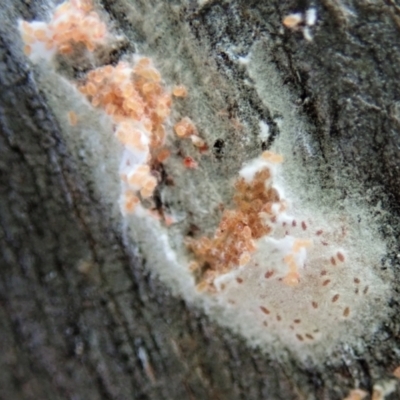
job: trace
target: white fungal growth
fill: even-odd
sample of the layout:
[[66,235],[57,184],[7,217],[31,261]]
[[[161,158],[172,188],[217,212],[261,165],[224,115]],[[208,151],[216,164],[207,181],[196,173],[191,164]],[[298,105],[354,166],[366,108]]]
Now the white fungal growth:
[[259,124],[260,131],[259,136],[262,141],[263,141],[267,140],[270,136],[270,129],[268,124],[263,121],[260,121]]
[[[214,282],[218,292],[211,297],[225,308],[231,310],[230,317],[244,329],[254,334],[258,340],[262,338],[273,341],[279,340],[295,348],[299,346],[312,346],[316,343],[338,339],[353,321],[361,322],[365,315],[384,287],[377,276],[364,266],[372,261],[368,254],[362,254],[357,247],[357,238],[350,220],[343,222],[322,216],[318,213],[290,214],[290,210],[283,212],[276,203],[271,210],[278,216],[281,212],[284,216],[268,222],[273,229],[269,234],[257,240],[255,244],[256,249],[246,264],[217,277]],[[249,183],[266,165],[271,168],[271,163],[260,157],[246,164],[240,171],[240,175]],[[271,177],[272,182],[280,169],[276,168]],[[380,259],[376,258],[374,262],[378,265]]]
[[[272,62],[266,58],[266,43],[258,42],[242,64],[264,106],[275,116],[280,133],[274,141],[274,152],[268,151],[253,159],[246,160],[236,174],[236,187],[227,179],[220,180],[221,166],[232,172],[230,160],[223,159],[218,166],[207,154],[199,160],[196,172],[184,167],[176,149],[171,147],[171,157],[164,168],[175,184],[158,186],[157,195],[169,203],[163,219],[146,207],[160,179],[153,166],[165,158],[161,153],[169,143],[166,132],[175,130],[174,139],[185,140],[198,151],[207,151],[206,143],[188,117],[175,124],[170,119],[171,97],[162,83],[161,76],[149,58],[137,57],[133,63],[121,62],[114,66],[105,66],[89,72],[85,84],[76,89],[46,70],[41,79],[50,79],[46,88],[59,120],[65,119],[65,111],[79,107],[63,107],[63,90],[80,105],[79,115],[66,130],[71,153],[79,160],[84,153],[90,175],[106,204],[112,208],[119,200],[123,216],[114,212],[115,226],[122,220],[125,244],[134,243],[140,247],[149,267],[171,290],[191,304],[202,307],[211,318],[243,336],[249,343],[270,351],[290,349],[299,359],[324,358],[341,342],[357,343],[360,336],[373,334],[385,312],[385,297],[389,290],[388,279],[380,273],[381,259],[387,249],[364,202],[349,199],[333,202],[315,181],[312,169],[303,168],[304,160],[295,157],[298,132],[308,132],[309,128],[298,114],[294,99],[288,94]],[[209,232],[198,232],[201,240],[212,249],[205,255],[212,257],[199,268],[200,257],[185,244],[188,240],[187,228],[193,215],[208,222]],[[311,9],[304,15],[293,14],[283,22],[291,30],[316,24],[316,12]],[[34,34],[41,36],[36,25],[22,24],[21,29],[28,52],[41,53],[29,42]],[[229,265],[222,262],[214,269],[210,268],[205,286],[199,288],[199,275],[213,259],[231,260],[231,250],[236,259]],[[241,204],[223,203],[224,190],[240,197]],[[221,204],[233,224],[227,228],[216,209]],[[268,125],[260,121],[260,139],[267,140],[270,133]],[[85,43],[89,50],[104,39],[90,36]],[[58,52],[68,50],[69,39],[55,44]],[[191,86],[189,98],[201,97],[201,91]],[[256,181],[258,190],[246,191]],[[147,366],[146,355],[142,352],[140,357]],[[307,161],[311,163],[314,153],[309,152]],[[98,123],[99,114],[108,124]],[[133,96],[138,91],[133,84],[140,86],[140,95]],[[208,114],[201,121],[208,124]],[[88,102],[77,98],[84,95]],[[68,13],[71,7],[67,5],[64,11]],[[75,124],[73,135],[69,130]],[[231,228],[237,236],[231,237]],[[250,194],[256,197],[248,201]]]
[[[369,316],[383,307],[381,300],[388,288],[374,271],[379,267],[381,256],[384,252],[384,245],[377,239],[365,234],[365,228],[350,215],[340,217],[317,210],[299,212],[299,200],[291,197],[286,203],[296,205],[283,210],[275,208],[276,219],[268,222],[272,228],[271,233],[255,241],[255,250],[244,264],[216,277],[214,281],[215,292],[195,290],[195,282],[188,267],[181,269],[183,264],[189,265],[189,261],[176,246],[169,236],[164,236],[164,250],[153,248],[149,255],[152,265],[157,266],[158,273],[190,301],[203,304],[206,310],[221,323],[239,332],[252,342],[265,348],[272,344],[291,348],[301,358],[314,354],[323,355],[350,332],[354,338],[366,332],[373,332],[378,324]],[[250,181],[265,165],[272,166],[270,162],[259,158],[245,164],[239,175]],[[162,228],[145,217],[137,237],[146,242]],[[276,166],[270,181],[286,189],[281,172],[285,167],[284,162],[282,166]],[[163,252],[169,254],[178,251],[171,264],[165,260],[160,264]]]
[[[266,183],[275,189],[286,208],[275,204],[271,208],[273,216],[260,216],[271,229],[269,233],[254,241],[254,250],[244,265],[238,265],[230,270],[216,276],[214,280],[215,292],[197,291],[192,270],[188,267],[193,258],[181,245],[184,238],[176,229],[173,234],[163,236],[163,248],[155,248],[160,228],[155,221],[143,220],[141,227],[137,226],[135,236],[148,251],[149,262],[161,277],[177,293],[182,293],[188,302],[202,306],[213,319],[241,334],[253,345],[258,345],[265,349],[291,349],[301,360],[308,357],[323,359],[341,342],[360,345],[359,337],[372,335],[381,323],[375,316],[385,317],[385,300],[389,286],[380,273],[381,261],[387,247],[379,235],[374,221],[361,201],[351,201],[341,202],[339,207],[330,201],[317,185],[308,184],[307,170],[293,157],[296,133],[308,131],[292,106],[292,99],[282,89],[278,74],[269,61],[254,56],[265,53],[263,46],[258,46],[249,57],[248,70],[250,77],[259,84],[255,87],[265,105],[274,113],[281,115],[280,134],[275,141],[276,151],[284,156],[285,160],[281,165],[269,154],[267,158],[260,157],[246,162],[237,173],[249,184],[262,169],[267,168],[272,172]],[[162,252],[175,253],[175,260],[167,263]]]
[[305,17],[305,21],[306,25],[311,26],[315,25],[315,24],[317,20],[317,13],[315,8],[310,8],[306,10]]

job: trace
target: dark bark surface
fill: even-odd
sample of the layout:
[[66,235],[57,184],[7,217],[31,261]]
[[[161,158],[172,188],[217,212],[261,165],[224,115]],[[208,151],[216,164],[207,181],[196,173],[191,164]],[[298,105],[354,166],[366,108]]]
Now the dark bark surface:
[[[341,399],[355,386],[371,392],[375,381],[387,378],[400,361],[398,346],[398,295],[395,283],[391,300],[393,319],[383,325],[364,355],[343,346],[332,359],[319,366],[300,367],[288,354],[281,363],[255,349],[248,348],[243,340],[212,323],[199,311],[190,308],[169,293],[146,269],[146,260],[139,259],[127,249],[119,232],[111,226],[99,198],[83,180],[67,150],[59,127],[16,42],[15,17],[30,19],[40,14],[40,0],[14,6],[12,0],[6,0],[0,15],[6,22],[0,26],[0,311],[0,399],[191,399]],[[320,21],[315,28],[313,42],[305,44],[301,32],[280,33],[282,17],[293,11],[304,11],[308,4],[293,3],[229,2],[210,1],[200,8],[194,1],[183,6],[176,2],[164,6],[166,17],[189,26],[193,36],[189,39],[206,49],[219,71],[241,96],[227,101],[228,111],[251,124],[255,117],[270,122],[273,131],[270,141],[280,134],[271,114],[254,92],[246,90],[241,70],[231,62],[226,47],[235,44],[245,52],[254,40],[265,35],[269,41],[269,52],[287,85],[299,95],[298,105],[316,128],[311,134],[318,145],[314,171],[322,176],[327,187],[334,184],[332,176],[338,171],[356,181],[360,191],[364,190],[372,205],[379,200],[392,217],[382,222],[382,232],[393,238],[398,231],[397,212],[400,198],[399,121],[400,14],[396,3],[382,1],[345,4],[325,0],[317,4]],[[127,31],[123,3],[104,0],[103,5],[120,29]],[[392,252],[387,256],[396,259],[396,243],[390,243]],[[386,398],[400,398],[399,391]],[[145,36],[138,25],[136,35]]]

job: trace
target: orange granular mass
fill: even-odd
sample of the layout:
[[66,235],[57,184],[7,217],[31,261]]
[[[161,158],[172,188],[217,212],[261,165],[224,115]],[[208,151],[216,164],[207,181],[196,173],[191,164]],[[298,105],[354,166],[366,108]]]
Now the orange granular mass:
[[[113,118],[114,122],[119,123],[125,119],[140,122],[149,133],[150,147],[154,149],[161,147],[165,140],[165,130],[163,125],[170,113],[171,105],[171,97],[159,83],[158,72],[152,65],[149,59],[143,57],[133,68],[123,61],[114,66],[109,65],[92,70],[87,76],[86,82],[79,87],[80,91],[89,98],[93,106],[102,108]],[[122,135],[117,129],[117,137],[125,144],[133,141],[139,146],[139,142],[134,137],[134,132]]]
[[[146,153],[149,152],[146,162],[150,164],[154,161],[161,162],[165,161],[170,155],[169,151],[163,147],[165,142],[166,134],[164,126],[167,118],[170,113],[172,101],[171,96],[164,88],[160,82],[161,76],[152,64],[151,60],[147,58],[141,58],[133,67],[125,62],[120,62],[115,66],[109,65],[92,70],[87,74],[86,81],[79,86],[79,90],[86,96],[93,106],[103,109],[112,119],[116,125],[115,136],[127,148]],[[157,185],[157,179],[150,175],[150,167],[146,164],[137,168],[135,172],[121,177],[129,185],[131,189],[139,192],[142,199],[148,198],[152,196]],[[124,207],[125,214],[135,208]]]
[[73,50],[73,44],[82,44],[90,51],[94,51],[96,47],[105,37],[107,33],[107,29],[105,23],[101,21],[99,14],[93,11],[93,6],[91,1],[87,0],[71,0],[63,3],[56,8],[50,22],[39,26],[35,23],[29,23],[25,21],[21,24],[22,38],[26,44],[31,44],[36,41],[43,42],[47,50],[55,49],[59,54],[70,54]]
[[[270,233],[271,229],[262,218],[262,213],[266,213],[264,205],[279,202],[280,198],[276,190],[266,184],[270,177],[270,170],[266,168],[257,173],[251,182],[247,182],[242,178],[235,183],[236,194],[234,198],[236,209],[224,211],[221,221],[213,237],[202,237],[198,239],[188,238],[186,242],[188,247],[195,255],[197,260],[201,266],[202,275],[200,279],[200,284],[207,283],[209,290],[213,288],[213,280],[219,275],[248,262],[255,249],[254,240]],[[272,211],[268,211],[269,215],[273,216]]]

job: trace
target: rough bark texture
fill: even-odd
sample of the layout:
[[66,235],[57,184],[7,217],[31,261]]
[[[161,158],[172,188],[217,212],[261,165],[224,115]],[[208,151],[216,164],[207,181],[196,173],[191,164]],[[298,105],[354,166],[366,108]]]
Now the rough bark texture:
[[[0,253],[0,399],[157,399],[341,399],[356,385],[370,392],[375,381],[387,377],[400,362],[398,347],[398,293],[395,282],[391,304],[393,315],[390,323],[384,324],[365,355],[344,347],[335,357],[319,367],[298,365],[289,355],[279,363],[208,320],[200,311],[188,308],[182,301],[169,295],[167,290],[146,271],[145,262],[127,251],[119,232],[111,228],[101,201],[82,178],[67,150],[58,124],[38,87],[15,39],[15,17],[32,19],[41,13],[41,0],[22,3],[4,0],[0,12]],[[256,119],[266,120],[273,127],[272,142],[279,131],[269,110],[265,108],[255,92],[245,88],[241,70],[231,61],[227,47],[236,45],[245,51],[254,40],[265,35],[269,41],[269,53],[287,85],[298,94],[298,105],[316,128],[312,134],[317,145],[317,160],[326,188],[333,184],[337,170],[357,181],[371,203],[381,202],[383,209],[392,213],[382,227],[382,232],[393,238],[398,230],[398,203],[400,199],[399,147],[400,83],[398,76],[400,61],[400,10],[394,1],[341,2],[325,0],[316,3],[320,20],[312,43],[305,43],[300,31],[280,33],[282,17],[293,11],[304,11],[308,5],[304,2],[215,1],[198,2],[134,2],[141,11],[158,6],[160,18],[169,19],[169,24],[187,24],[192,35],[187,40],[195,41],[207,54],[225,80],[235,86],[236,97],[226,99],[228,114],[254,125]],[[129,37],[130,31],[124,16],[125,2],[104,0],[102,4],[117,26]],[[224,143],[224,156],[229,157],[237,153],[233,139]],[[147,32],[138,25],[135,35],[145,41]],[[220,157],[221,142],[215,142],[215,158]],[[396,244],[392,243],[390,259],[395,260]],[[399,390],[387,399],[399,399]]]

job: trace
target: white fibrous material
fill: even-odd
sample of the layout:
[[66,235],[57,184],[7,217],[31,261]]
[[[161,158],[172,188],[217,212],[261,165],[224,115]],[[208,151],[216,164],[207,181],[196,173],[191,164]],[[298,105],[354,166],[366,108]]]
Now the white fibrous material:
[[311,26],[315,25],[315,24],[317,20],[317,13],[315,8],[309,8],[308,10],[307,8],[305,15],[305,19],[306,25]]

